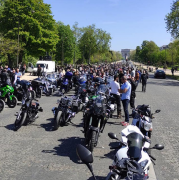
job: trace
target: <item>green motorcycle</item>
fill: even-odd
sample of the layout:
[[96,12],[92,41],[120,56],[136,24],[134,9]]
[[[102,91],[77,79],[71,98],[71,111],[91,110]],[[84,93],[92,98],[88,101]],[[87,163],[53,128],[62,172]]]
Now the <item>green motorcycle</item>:
[[8,107],[10,108],[14,108],[17,104],[17,99],[13,94],[14,90],[13,87],[12,87],[8,85],[7,85],[3,87],[0,87],[0,99],[7,103]]

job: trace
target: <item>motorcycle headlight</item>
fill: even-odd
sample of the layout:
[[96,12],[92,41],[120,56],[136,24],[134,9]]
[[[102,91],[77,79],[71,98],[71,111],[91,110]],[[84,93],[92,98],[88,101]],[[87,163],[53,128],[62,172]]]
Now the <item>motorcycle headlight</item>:
[[144,169],[148,162],[148,160],[145,160],[140,163],[140,164],[143,169]]
[[144,128],[147,132],[148,131],[152,128],[152,123],[150,123],[146,121],[144,121]]

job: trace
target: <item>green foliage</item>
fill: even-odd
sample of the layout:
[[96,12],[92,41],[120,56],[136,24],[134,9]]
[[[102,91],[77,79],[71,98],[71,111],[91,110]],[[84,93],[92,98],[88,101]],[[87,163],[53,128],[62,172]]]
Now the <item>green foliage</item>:
[[20,43],[20,47],[22,47],[21,54],[25,54],[25,53],[29,54],[33,56],[38,56],[43,55],[47,52],[55,51],[56,44],[58,41],[57,29],[56,28],[55,21],[53,18],[52,13],[50,9],[50,5],[43,3],[43,0],[6,0],[4,3],[4,7],[2,10],[2,14],[0,18],[0,31],[3,35],[5,37],[13,40],[17,40],[18,34],[19,31],[20,39],[19,38]]
[[175,0],[172,5],[171,8],[171,12],[167,14],[165,19],[167,27],[166,26],[167,31],[171,33],[172,37],[177,38],[179,37],[179,17],[178,19],[179,15],[179,1],[177,0]]
[[73,32],[70,27],[69,25],[65,25],[61,22],[59,22],[57,23],[58,29],[58,35],[60,39],[58,42],[56,46],[56,60],[58,63],[63,60],[64,60],[65,63],[72,63],[73,61],[75,46],[75,38]]

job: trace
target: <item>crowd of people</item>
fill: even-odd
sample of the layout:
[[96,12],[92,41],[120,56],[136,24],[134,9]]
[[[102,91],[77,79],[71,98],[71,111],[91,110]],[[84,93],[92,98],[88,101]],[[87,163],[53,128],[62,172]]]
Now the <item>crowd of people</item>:
[[59,68],[61,67],[56,68],[57,73],[59,73],[59,76],[62,77],[69,71],[73,72],[73,77],[74,83],[77,83],[80,74],[86,74],[90,75],[94,82],[98,79],[98,77],[105,79],[106,76],[114,75],[114,80],[112,81],[110,85],[111,89],[111,93],[114,97],[115,98],[115,102],[117,105],[117,118],[121,118],[121,104],[122,104],[125,116],[125,121],[120,123],[124,126],[130,125],[129,124],[129,115],[128,106],[130,105],[131,108],[135,108],[136,89],[139,83],[142,83],[142,91],[144,92],[146,91],[146,87],[148,76],[148,72],[145,70],[134,69],[133,67],[125,66],[123,64],[119,63],[114,63],[116,64],[104,64],[99,66],[95,66],[87,65],[89,66],[81,65],[77,67],[79,68],[74,68],[70,65],[65,68]]
[[[141,71],[143,70],[135,69],[134,69],[133,65],[132,67],[128,65],[124,65],[121,63],[117,63],[113,64],[103,64],[98,66],[92,65],[81,65],[77,67],[72,67],[74,66],[68,65],[63,68],[58,67],[56,70],[59,75],[59,79],[60,78],[64,76],[69,72],[73,73],[73,79],[74,83],[77,83],[79,79],[79,75],[82,74],[86,74],[90,75],[94,82],[96,81],[98,77],[105,79],[106,76],[110,76],[110,75],[114,76],[114,80],[111,82],[110,86],[111,90],[111,94],[114,96],[116,104],[117,104],[117,118],[121,118],[121,104],[122,104],[125,116],[125,121],[121,124],[126,127],[129,123],[129,115],[128,106],[130,105],[131,108],[135,108],[136,89],[139,83],[142,83],[142,91],[144,92],[146,91],[146,87],[148,76],[148,74],[146,70]],[[22,74],[19,70],[19,68],[11,70],[7,65],[3,68],[1,65],[0,72],[0,76],[1,84],[5,84],[13,86],[16,85],[22,76]],[[38,75],[39,77],[41,73],[41,69],[39,66],[38,68]]]

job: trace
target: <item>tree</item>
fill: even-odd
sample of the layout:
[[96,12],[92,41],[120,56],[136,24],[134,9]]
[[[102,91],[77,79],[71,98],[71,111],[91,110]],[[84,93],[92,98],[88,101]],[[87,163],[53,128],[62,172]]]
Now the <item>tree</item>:
[[178,38],[179,36],[179,17],[178,19],[179,15],[179,1],[177,0],[175,0],[172,5],[171,8],[171,12],[166,15],[165,20],[167,26],[166,28],[168,32],[170,32],[173,38]]
[[26,54],[29,54],[34,56],[38,56],[43,55],[47,52],[54,52],[55,50],[56,44],[58,41],[57,29],[56,28],[55,21],[53,18],[52,13],[50,9],[50,5],[43,3],[43,0],[6,0],[4,3],[4,7],[1,14],[0,19],[0,31],[3,35],[5,37],[9,39],[17,40],[19,34],[19,47],[22,47],[21,51],[19,51],[20,55],[20,61],[22,61],[22,57]]
[[110,42],[111,38],[110,34],[105,31],[104,31],[101,29],[96,29],[95,25],[91,25],[83,28],[81,28],[81,36],[78,42],[79,44],[79,48],[81,52],[81,54],[86,58],[84,59],[88,59],[90,63],[90,58],[90,57],[95,54],[98,53],[103,54],[110,50]]
[[72,63],[74,53],[75,45],[74,47],[75,42],[75,38],[73,32],[70,27],[69,25],[65,25],[61,22],[59,22],[57,23],[58,27],[58,34],[60,39],[57,44],[56,47],[56,61],[61,61],[61,62],[63,66],[64,62],[66,63]]

